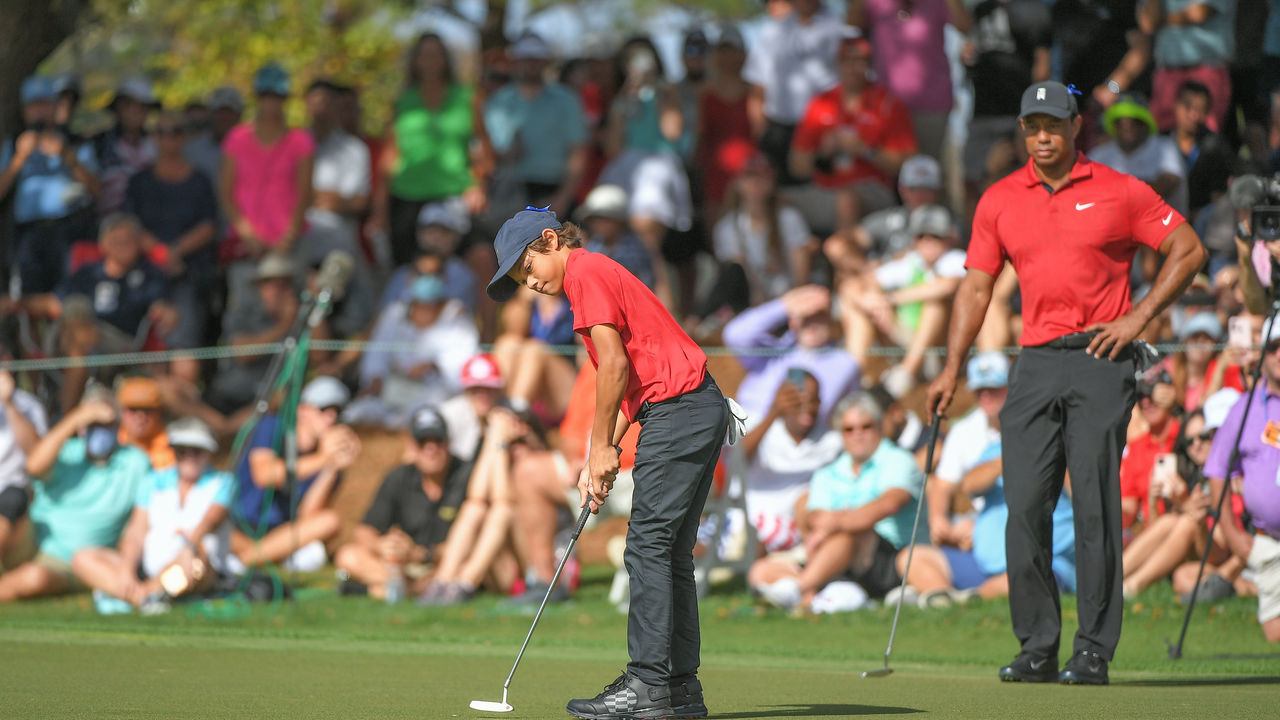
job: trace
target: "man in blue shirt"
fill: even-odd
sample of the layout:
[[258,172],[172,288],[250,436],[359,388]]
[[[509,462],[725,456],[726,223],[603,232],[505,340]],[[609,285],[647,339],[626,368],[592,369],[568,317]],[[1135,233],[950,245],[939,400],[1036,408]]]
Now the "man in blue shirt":
[[544,75],[551,53],[545,41],[530,33],[519,39],[511,49],[515,79],[492,95],[484,110],[484,120],[490,139],[502,162],[525,190],[525,202],[539,207],[548,206],[560,216],[567,215],[586,166],[586,132],[581,103],[574,93],[559,83],[545,83]]
[[23,82],[20,95],[25,131],[5,141],[0,149],[0,200],[13,191],[13,217],[16,228],[16,268],[22,295],[51,292],[66,272],[70,247],[73,242],[92,237],[92,202],[99,188],[92,153],[86,146],[77,147],[56,127],[54,116],[57,91],[51,79],[32,75]]
[[[781,564],[770,573],[759,572],[763,599],[781,607],[809,606],[815,595],[833,580],[844,579],[859,584],[871,598],[879,598],[901,583],[905,557],[898,558],[900,549],[908,546],[923,476],[912,454],[882,437],[882,410],[871,395],[860,391],[841,400],[832,416],[835,429],[841,432],[846,450],[833,462],[813,473],[806,508],[796,520],[803,532],[806,561],[799,573]],[[920,538],[928,538],[928,529],[922,522]]]
[[346,387],[334,377],[320,376],[303,387],[297,411],[296,431],[298,458],[296,468],[296,506],[291,501],[283,452],[283,430],[279,416],[266,415],[252,433],[245,458],[237,469],[238,495],[233,511],[236,523],[231,536],[231,551],[246,566],[283,562],[287,567],[303,571],[318,570],[327,560],[324,542],[337,535],[342,521],[331,506],[333,492],[341,480],[341,473],[352,465],[362,449],[358,438],[349,427],[337,423],[338,416],[351,397]]

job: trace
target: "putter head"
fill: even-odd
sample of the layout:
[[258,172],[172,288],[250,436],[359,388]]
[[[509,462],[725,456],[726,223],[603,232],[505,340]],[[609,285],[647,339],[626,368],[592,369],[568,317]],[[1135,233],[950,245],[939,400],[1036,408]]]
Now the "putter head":
[[861,673],[861,679],[886,677],[893,673],[893,669],[888,667],[883,668],[870,671],[865,671]]
[[509,712],[513,711],[513,707],[505,702],[497,702],[472,700],[469,707],[474,710],[486,712]]

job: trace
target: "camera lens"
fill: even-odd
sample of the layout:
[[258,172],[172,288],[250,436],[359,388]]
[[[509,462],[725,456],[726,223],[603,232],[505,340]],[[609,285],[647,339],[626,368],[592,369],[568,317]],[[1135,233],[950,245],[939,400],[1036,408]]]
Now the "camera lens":
[[1258,240],[1269,241],[1280,239],[1280,207],[1257,207],[1252,210],[1251,223],[1254,236]]

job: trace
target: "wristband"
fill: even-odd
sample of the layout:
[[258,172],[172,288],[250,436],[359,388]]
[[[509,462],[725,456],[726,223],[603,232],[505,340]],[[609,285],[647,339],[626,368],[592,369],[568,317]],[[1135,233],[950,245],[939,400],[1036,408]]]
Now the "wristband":
[[1121,92],[1121,88],[1118,82],[1113,79],[1108,79],[1106,83],[1107,89],[1112,93],[1117,95]]
[[619,457],[621,456],[623,451],[619,445],[612,445],[611,447],[616,451]]

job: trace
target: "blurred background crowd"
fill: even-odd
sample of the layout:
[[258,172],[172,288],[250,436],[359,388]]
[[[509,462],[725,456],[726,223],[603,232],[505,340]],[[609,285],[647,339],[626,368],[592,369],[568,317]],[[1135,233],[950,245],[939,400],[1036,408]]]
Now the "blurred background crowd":
[[[34,73],[17,88],[22,123],[0,145],[6,291],[0,302],[3,360],[48,360],[157,350],[146,362],[0,372],[0,543],[5,549],[0,601],[93,587],[101,607],[162,607],[174,594],[160,580],[177,563],[192,587],[269,562],[309,570],[336,563],[344,591],[451,604],[485,589],[540,599],[555,564],[590,429],[594,381],[576,341],[567,300],[525,292],[499,309],[482,290],[496,266],[491,240],[501,221],[527,206],[552,209],[651,288],[698,342],[715,349],[711,371],[751,414],[752,435],[724,458],[726,480],[703,535],[708,564],[740,569],[765,601],[793,609],[852,609],[896,586],[919,492],[922,385],[936,373],[974,208],[984,189],[1028,162],[1016,116],[1025,86],[1055,78],[1078,91],[1088,157],[1144,180],[1194,224],[1211,257],[1190,291],[1143,335],[1173,348],[1142,381],[1124,465],[1127,595],[1170,577],[1179,593],[1189,592],[1201,554],[1210,554],[1204,593],[1253,593],[1245,563],[1206,519],[1204,468],[1215,433],[1269,350],[1256,286],[1280,244],[1243,241],[1228,190],[1235,177],[1280,170],[1280,2],[1221,0],[767,0],[750,20],[691,23],[668,38],[581,43],[528,30],[466,58],[440,34],[426,32],[407,41],[390,103],[370,109],[359,73],[290,71],[286,56],[255,67],[249,84],[209,86],[165,104],[146,75],[122,77],[91,107],[76,73]],[[1018,278],[1006,267],[968,372],[967,416],[952,419],[928,500],[928,530],[907,585],[925,606],[1005,593],[999,416],[1020,324]],[[311,379],[289,419],[272,410],[246,439],[239,466],[215,471],[249,415],[272,358],[254,347],[285,340],[317,291],[317,271],[334,251],[354,259],[351,283],[313,337],[354,342],[310,350]],[[875,528],[883,574],[849,582],[838,536]],[[1074,586],[1069,490],[1060,504],[1055,570],[1065,591]],[[374,477],[364,461],[370,436],[398,438]],[[1132,269],[1138,294],[1156,277],[1156,255],[1140,254]],[[296,491],[283,458],[281,423],[297,435]],[[1229,521],[1250,528],[1250,512],[1236,494]],[[856,528],[838,519],[867,507]],[[851,474],[875,455],[875,474]]]

